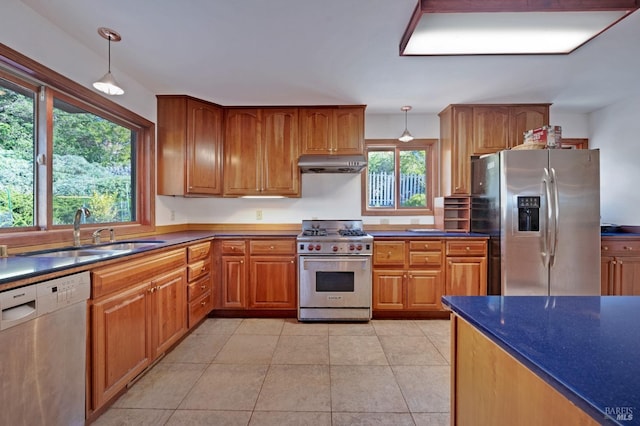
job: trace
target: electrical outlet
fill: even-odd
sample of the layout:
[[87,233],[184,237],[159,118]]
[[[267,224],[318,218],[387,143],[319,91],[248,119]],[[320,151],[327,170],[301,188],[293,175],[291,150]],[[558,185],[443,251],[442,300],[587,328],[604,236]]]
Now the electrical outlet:
[[261,209],[257,209],[256,212],[256,220],[262,220],[263,218],[263,213]]
[[175,221],[175,212],[176,211],[172,210],[170,212],[170,219],[171,221]]

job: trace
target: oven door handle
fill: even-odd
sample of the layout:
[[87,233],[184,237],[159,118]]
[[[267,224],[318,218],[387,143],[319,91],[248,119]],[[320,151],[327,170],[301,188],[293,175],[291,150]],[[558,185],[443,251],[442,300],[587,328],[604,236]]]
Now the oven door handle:
[[334,257],[315,257],[311,258],[303,258],[303,267],[306,271],[307,267],[307,263],[318,263],[335,262],[362,263],[364,267],[369,261],[369,257],[338,258]]

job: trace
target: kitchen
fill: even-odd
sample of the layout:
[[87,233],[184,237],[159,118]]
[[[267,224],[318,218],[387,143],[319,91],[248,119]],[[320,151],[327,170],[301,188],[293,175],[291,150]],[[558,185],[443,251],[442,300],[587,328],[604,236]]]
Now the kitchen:
[[[637,86],[633,80],[621,89],[602,84],[603,90],[612,93],[606,103],[590,111],[556,109],[559,103],[552,99],[541,99],[555,102],[551,112],[552,124],[563,126],[563,136],[571,138],[589,138],[590,148],[600,148],[602,169],[602,221],[630,225],[638,225],[634,210],[640,203],[632,186],[639,173],[633,161],[637,148],[634,142],[639,128],[634,114],[640,103]],[[256,224],[256,210],[261,210],[264,224],[298,224],[301,220],[314,217],[333,217],[336,205],[341,206],[341,217],[360,217],[360,200],[352,195],[360,192],[360,176],[344,175],[327,176],[303,175],[302,180],[302,199],[261,200],[235,199],[186,199],[156,196],[156,226],[165,226],[187,223]],[[31,10],[25,3],[15,1],[5,6],[10,13],[2,13],[3,43],[88,86],[92,77],[104,71],[104,52],[102,43],[94,52],[79,44],[70,36]],[[407,102],[399,94],[396,107],[376,112],[375,108],[368,108],[365,123],[365,137],[369,139],[396,138],[403,127],[403,116],[394,111]],[[155,122],[155,94],[117,70],[116,59],[121,46],[114,45],[114,72],[127,87],[128,93],[119,102]],[[636,69],[628,62],[638,57],[632,50],[638,48],[624,43],[625,49],[606,48],[597,43],[603,43],[600,37],[591,43],[600,48],[598,62],[588,61],[579,50],[578,63],[593,68],[595,74],[611,67],[620,71]],[[417,107],[409,117],[409,127],[414,135],[423,138],[439,138],[439,122],[437,114],[447,103],[461,102],[460,95],[455,96],[421,114]],[[542,101],[521,91],[502,97],[477,91],[475,96],[464,98],[464,102]],[[433,217],[364,217],[365,224],[430,225]],[[620,25],[620,33],[612,33],[623,40],[632,40],[638,17],[634,15]],[[213,102],[245,104],[251,103],[220,91],[219,96],[211,96]],[[333,96],[326,103],[367,103],[354,96],[337,102]],[[273,97],[259,104],[283,103],[289,104],[295,101]],[[404,27],[406,14],[398,13],[398,27]],[[33,40],[51,40],[46,50]],[[565,69],[567,87],[572,85],[572,74]],[[410,10],[412,6],[405,1],[406,10]],[[93,22],[90,34],[96,33]],[[489,93],[496,91],[487,84]],[[422,97],[429,98],[431,94],[425,93]],[[455,93],[455,84],[449,90]],[[614,46],[619,46],[618,41],[614,39]],[[315,103],[325,103],[322,98]]]

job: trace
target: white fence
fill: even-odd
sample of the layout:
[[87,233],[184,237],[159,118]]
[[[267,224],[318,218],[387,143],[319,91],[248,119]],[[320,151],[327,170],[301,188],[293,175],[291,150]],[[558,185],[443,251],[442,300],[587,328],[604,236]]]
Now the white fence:
[[[368,205],[372,207],[388,207],[394,205],[396,183],[394,173],[369,173],[368,177],[369,181],[368,190]],[[425,190],[425,175],[414,174],[412,175],[401,175],[399,184],[400,202],[400,206],[406,205],[407,200],[416,194],[424,194]]]

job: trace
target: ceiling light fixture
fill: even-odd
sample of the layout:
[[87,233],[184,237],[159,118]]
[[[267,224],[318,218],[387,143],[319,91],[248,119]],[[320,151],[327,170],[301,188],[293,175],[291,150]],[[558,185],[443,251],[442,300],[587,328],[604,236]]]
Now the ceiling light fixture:
[[420,55],[432,56],[445,55],[549,54],[569,54],[639,8],[637,0],[601,0],[597,2],[587,2],[581,0],[531,1],[496,0],[471,2],[467,0],[419,0],[400,43],[400,56]]
[[93,83],[94,88],[109,95],[121,95],[125,92],[116,81],[111,72],[110,65],[111,56],[110,51],[111,42],[118,42],[123,38],[115,31],[105,27],[101,27],[97,29],[99,35],[108,40],[108,72],[99,80]]
[[403,142],[409,142],[413,140],[414,138],[408,130],[407,123],[407,112],[413,108],[410,106],[403,106],[400,110],[405,112],[405,129],[401,136],[397,139],[400,141]]

